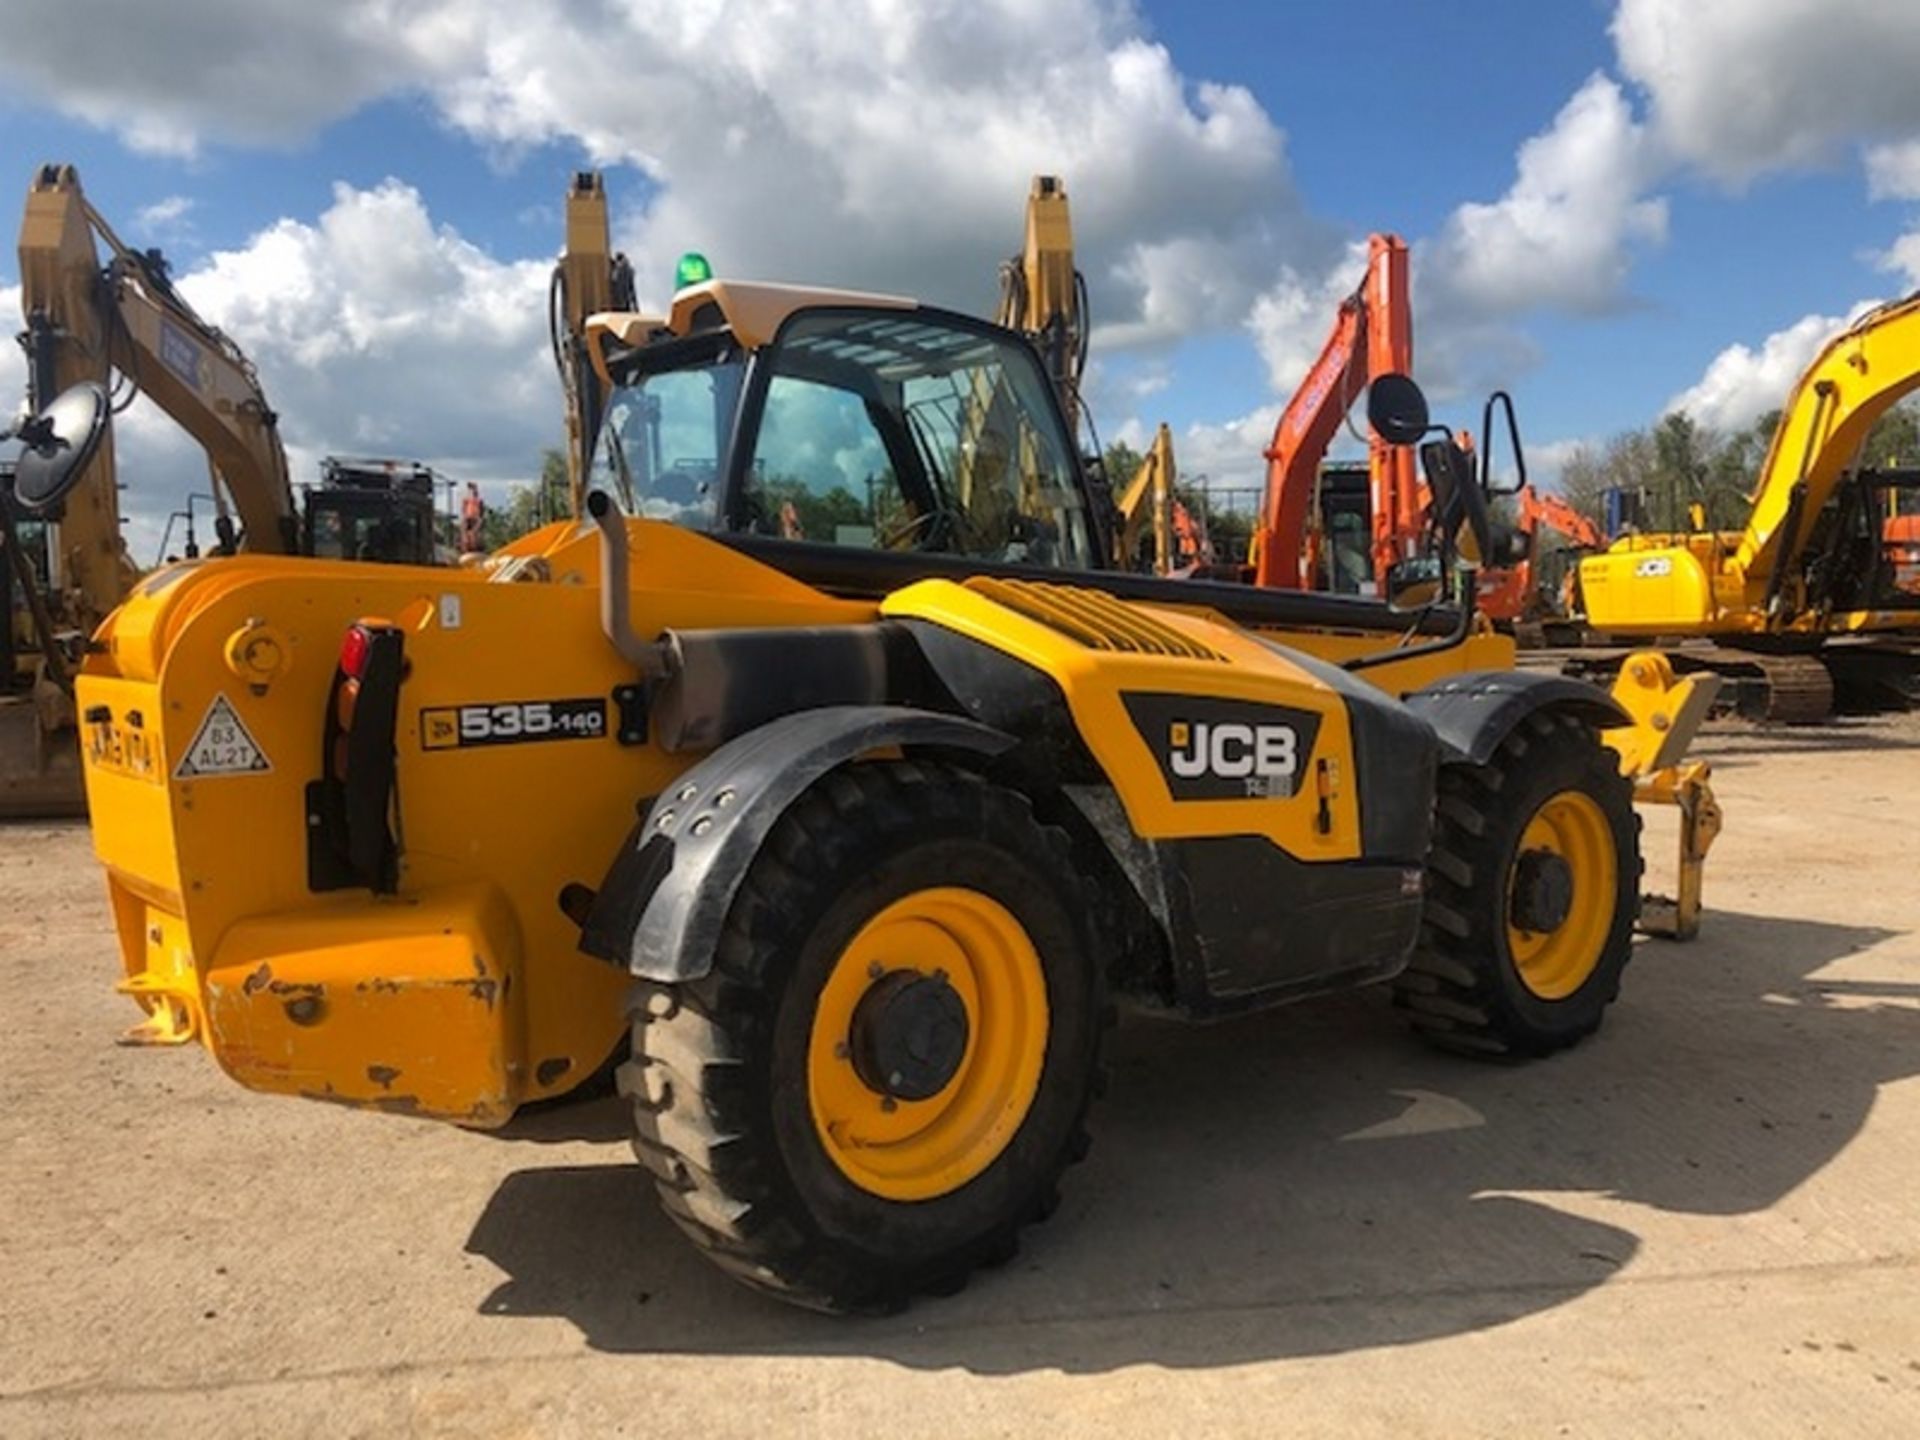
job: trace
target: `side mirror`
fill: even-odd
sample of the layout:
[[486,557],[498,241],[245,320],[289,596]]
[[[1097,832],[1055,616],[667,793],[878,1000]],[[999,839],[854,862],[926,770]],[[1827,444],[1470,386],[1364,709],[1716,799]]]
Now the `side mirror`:
[[1477,567],[1487,564],[1492,551],[1492,525],[1485,496],[1473,472],[1472,461],[1452,439],[1435,439],[1419,447],[1422,469],[1432,495],[1432,509],[1444,537],[1451,537],[1464,523],[1471,546],[1462,545],[1462,558]]
[[1390,608],[1396,611],[1417,610],[1437,603],[1442,594],[1442,570],[1438,557],[1420,556],[1395,562],[1388,570],[1384,590]]
[[1387,373],[1375,377],[1369,385],[1367,407],[1369,424],[1386,443],[1397,445],[1414,445],[1430,428],[1429,410],[1424,395],[1417,384],[1407,374]]
[[79,482],[107,430],[109,407],[105,388],[89,380],[68,388],[43,410],[20,425],[15,433],[24,445],[16,463],[13,492],[18,503],[31,514],[43,515],[55,510]]

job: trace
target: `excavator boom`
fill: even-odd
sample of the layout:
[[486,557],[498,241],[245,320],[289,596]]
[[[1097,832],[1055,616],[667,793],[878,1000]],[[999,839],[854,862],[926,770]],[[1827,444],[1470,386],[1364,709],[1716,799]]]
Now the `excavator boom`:
[[584,339],[587,318],[597,313],[635,309],[633,273],[625,256],[614,251],[610,236],[608,206],[601,173],[581,170],[575,174],[567,196],[564,251],[555,269],[550,290],[551,342],[562,385],[568,441],[568,474],[573,514],[583,514],[584,485],[605,399],[603,386],[590,361]]
[[1870,312],[1826,345],[1794,387],[1752,494],[1752,510],[1734,555],[1734,563],[1751,580],[1769,581],[1773,569],[1794,564],[1812,531],[1812,524],[1846,471],[1853,466],[1876,419],[1920,383],[1920,294]]
[[1080,418],[1079,381],[1086,361],[1088,333],[1084,282],[1075,264],[1073,236],[1066,189],[1058,176],[1035,175],[1026,210],[1024,242],[1021,253],[1003,264],[996,323],[1026,335],[1040,350],[1050,379],[1061,399],[1071,433],[1077,433]]
[[[1263,586],[1303,589],[1302,551],[1321,461],[1355,399],[1374,375],[1412,371],[1412,330],[1408,283],[1408,250],[1395,234],[1375,234],[1369,238],[1367,269],[1358,288],[1342,304],[1322,352],[1280,416],[1267,452],[1268,476],[1260,523],[1254,538],[1254,581]],[[1410,447],[1388,445],[1375,434],[1369,438],[1374,571],[1378,579],[1394,561],[1411,555],[1424,525],[1426,503]]]
[[[29,191],[19,244],[32,404],[38,407],[81,379],[108,382],[114,373],[154,401],[203,447],[215,476],[217,503],[236,518],[248,550],[289,554],[296,546],[297,514],[275,413],[267,403],[251,364],[227,336],[201,318],[172,286],[157,253],[141,254],[124,245],[86,199],[74,167],[48,165],[39,170]],[[68,504],[59,528],[59,587],[82,598],[80,624],[89,629],[123,594],[133,573],[120,542],[113,451],[104,444]],[[109,260],[101,266],[96,241],[107,249]]]
[[1157,429],[1155,440],[1117,503],[1120,520],[1116,561],[1124,568],[1133,568],[1143,531],[1150,522],[1154,540],[1154,571],[1165,575],[1175,568],[1174,515],[1175,466],[1170,428],[1163,422]]

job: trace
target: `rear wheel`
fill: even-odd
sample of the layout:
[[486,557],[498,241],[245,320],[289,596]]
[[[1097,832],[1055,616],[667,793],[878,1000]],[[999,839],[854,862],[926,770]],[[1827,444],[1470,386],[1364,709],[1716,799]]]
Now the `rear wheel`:
[[1103,1006],[1086,901],[1063,834],[1036,821],[1025,798],[955,769],[888,761],[857,765],[829,776],[800,799],[774,829],[744,878],[708,977],[673,987],[645,987],[636,1006],[633,1057],[620,1078],[636,1114],[636,1147],[671,1218],[718,1264],[749,1284],[793,1302],[829,1311],[893,1309],[918,1293],[956,1289],[973,1267],[1010,1256],[1018,1229],[1052,1209],[1059,1172],[1085,1152],[1083,1121],[1094,1075]]
[[1569,1046],[1597,1029],[1630,957],[1641,867],[1631,785],[1618,771],[1617,757],[1588,725],[1562,712],[1529,716],[1483,765],[1445,765],[1440,776],[1421,942],[1395,987],[1396,1000],[1422,1035],[1445,1048],[1511,1058],[1539,1056]]

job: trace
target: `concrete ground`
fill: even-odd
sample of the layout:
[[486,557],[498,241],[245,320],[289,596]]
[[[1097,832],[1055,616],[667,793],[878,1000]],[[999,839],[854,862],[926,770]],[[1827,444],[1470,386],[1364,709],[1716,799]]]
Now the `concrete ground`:
[[1691,947],[1642,942],[1617,1009],[1597,1040],[1543,1065],[1495,1069],[1428,1053],[1406,1035],[1377,992],[1202,1030],[1133,1022],[1116,1037],[1116,1080],[1060,1211],[1010,1266],[893,1321],[841,1322],[785,1310],[736,1288],[697,1257],[652,1207],[611,1102],[549,1110],[495,1135],[246,1094],[197,1051],[127,1051],[111,1043],[133,1011],[109,990],[118,964],[82,828],[12,827],[0,839],[0,1434],[860,1436],[1217,1434],[1906,1436],[1920,1433],[1920,869],[1920,717],[1802,733],[1709,735],[1729,828],[1711,862],[1707,935]]

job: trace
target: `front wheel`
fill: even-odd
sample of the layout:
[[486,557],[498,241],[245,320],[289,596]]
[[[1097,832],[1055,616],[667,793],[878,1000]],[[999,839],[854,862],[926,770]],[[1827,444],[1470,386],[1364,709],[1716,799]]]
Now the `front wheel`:
[[1641,868],[1631,784],[1619,773],[1617,756],[1588,725],[1569,715],[1550,711],[1528,716],[1483,765],[1447,765],[1440,773],[1421,938],[1407,969],[1395,983],[1395,997],[1421,1035],[1444,1048],[1508,1058],[1538,1057],[1572,1045],[1598,1028],[1630,958]]
[[1025,798],[958,770],[899,761],[857,764],[821,780],[777,824],[746,873],[708,976],[676,987],[645,987],[636,1006],[633,1053],[620,1082],[634,1105],[637,1149],[670,1216],[714,1262],[750,1285],[797,1304],[832,1311],[895,1309],[917,1293],[955,1289],[975,1266],[1009,1257],[1019,1228],[1051,1210],[1059,1173],[1086,1150],[1083,1123],[1095,1072],[1103,1004],[1086,903],[1064,834],[1037,822]]

